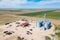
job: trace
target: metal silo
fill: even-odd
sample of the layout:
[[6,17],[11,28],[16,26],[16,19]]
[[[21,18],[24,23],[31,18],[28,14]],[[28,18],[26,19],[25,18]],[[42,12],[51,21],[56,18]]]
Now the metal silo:
[[38,20],[36,24],[36,27],[42,27],[43,20],[42,22],[42,20]]
[[48,28],[49,30],[51,26],[51,22],[49,21],[45,21],[47,22],[43,22],[45,23],[43,24],[47,31]]

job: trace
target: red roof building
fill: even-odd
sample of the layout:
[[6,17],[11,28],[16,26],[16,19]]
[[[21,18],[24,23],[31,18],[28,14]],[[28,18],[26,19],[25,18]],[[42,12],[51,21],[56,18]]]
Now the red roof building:
[[23,22],[25,23],[20,24],[20,26],[24,26],[24,27],[29,25],[29,23],[27,22]]

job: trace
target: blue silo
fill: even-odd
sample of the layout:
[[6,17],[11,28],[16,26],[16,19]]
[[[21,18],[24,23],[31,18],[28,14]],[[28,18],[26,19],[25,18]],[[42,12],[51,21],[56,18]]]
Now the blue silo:
[[36,27],[42,27],[43,25],[42,26],[43,21],[42,20],[38,20],[36,24]]
[[47,30],[48,28],[49,30],[51,26],[51,22],[49,21],[47,21],[43,23],[44,26],[43,27]]

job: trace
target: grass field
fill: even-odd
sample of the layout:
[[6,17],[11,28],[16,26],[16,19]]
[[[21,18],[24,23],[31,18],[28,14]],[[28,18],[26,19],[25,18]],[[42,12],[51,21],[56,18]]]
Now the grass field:
[[55,30],[60,30],[60,25],[55,25]]
[[0,25],[7,23],[13,22],[19,20],[21,18],[16,16],[11,15],[7,15],[3,14],[5,15],[1,14],[0,17]]
[[49,11],[45,11],[43,12],[36,12],[23,14],[18,14],[16,15],[22,16],[26,16],[37,17],[43,17],[44,14],[47,14],[47,18],[55,19],[59,19],[60,21],[60,12]]
[[60,40],[60,33],[56,33],[56,35],[58,38],[58,40]]

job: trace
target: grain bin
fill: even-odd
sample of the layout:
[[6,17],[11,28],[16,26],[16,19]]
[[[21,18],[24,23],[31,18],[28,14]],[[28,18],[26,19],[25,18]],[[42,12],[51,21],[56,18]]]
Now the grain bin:
[[42,22],[42,20],[38,20],[36,24],[36,27],[42,27],[43,20]]

